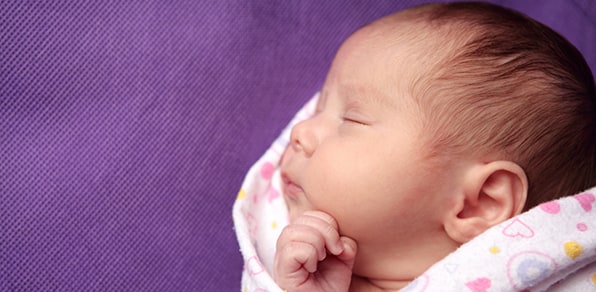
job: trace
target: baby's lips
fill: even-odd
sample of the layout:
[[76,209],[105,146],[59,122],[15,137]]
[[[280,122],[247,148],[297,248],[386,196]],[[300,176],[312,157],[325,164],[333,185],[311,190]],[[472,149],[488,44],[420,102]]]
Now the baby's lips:
[[293,197],[297,197],[304,192],[304,190],[290,179],[287,174],[283,173],[282,174],[282,180],[283,184],[284,192],[287,196]]

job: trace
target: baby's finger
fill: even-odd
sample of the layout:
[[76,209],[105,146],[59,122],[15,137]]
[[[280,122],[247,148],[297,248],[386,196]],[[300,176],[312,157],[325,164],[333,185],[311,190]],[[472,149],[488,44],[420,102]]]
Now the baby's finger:
[[301,224],[292,224],[283,229],[277,242],[277,251],[284,249],[288,244],[299,242],[311,245],[316,252],[316,258],[320,261],[326,258],[325,239],[317,229],[312,226]]
[[352,239],[348,237],[342,236],[341,239],[340,239],[344,247],[344,249],[342,253],[338,255],[338,258],[344,262],[351,261],[354,259],[357,253],[357,243]]
[[309,273],[313,273],[316,272],[318,262],[316,257],[317,251],[312,245],[301,242],[290,242],[277,251],[275,259],[275,278],[277,283],[282,287],[292,287],[302,283],[309,277]]
[[341,241],[338,229],[338,225],[335,219],[331,216],[323,212],[317,211],[308,211],[296,219],[293,224],[310,226],[317,230],[324,239],[326,248],[331,254],[337,255],[343,252],[343,245]]

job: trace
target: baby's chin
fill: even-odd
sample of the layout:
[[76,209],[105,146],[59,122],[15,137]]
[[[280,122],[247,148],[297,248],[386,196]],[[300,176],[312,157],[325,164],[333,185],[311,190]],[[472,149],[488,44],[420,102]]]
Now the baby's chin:
[[285,199],[288,212],[288,218],[290,223],[294,222],[297,217],[298,217],[305,212],[302,211],[297,209],[299,208],[295,206],[294,206],[293,202],[289,202],[288,198],[285,195],[284,197]]
[[303,208],[299,206],[298,206],[297,202],[296,202],[284,195],[284,200],[285,198],[286,205],[288,212],[288,218],[290,223],[294,222],[295,219],[299,217],[303,214],[308,211],[310,211],[310,209]]

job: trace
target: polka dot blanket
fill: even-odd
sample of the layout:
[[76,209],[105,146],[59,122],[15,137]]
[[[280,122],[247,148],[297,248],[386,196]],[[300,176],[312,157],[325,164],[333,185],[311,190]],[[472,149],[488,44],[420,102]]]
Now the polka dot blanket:
[[[435,264],[401,291],[469,291],[473,292],[494,291],[596,291],[596,207],[595,199],[596,187],[578,194],[542,204],[522,214],[491,228]],[[273,280],[273,262],[277,237],[288,222],[288,214],[281,192],[281,180],[278,166],[283,152],[288,143],[291,126],[313,114],[318,96],[315,96],[301,109],[280,136],[248,172],[233,207],[233,217],[237,236],[244,262],[242,281],[242,291],[282,291]]]

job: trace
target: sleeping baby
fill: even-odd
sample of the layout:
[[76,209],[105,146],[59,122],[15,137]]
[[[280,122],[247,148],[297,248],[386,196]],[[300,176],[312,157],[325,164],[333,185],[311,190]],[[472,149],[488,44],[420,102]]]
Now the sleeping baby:
[[[592,192],[580,193],[596,184],[596,100],[593,77],[587,64],[577,49],[553,30],[517,12],[487,3],[450,3],[419,6],[380,19],[353,33],[339,49],[312,111],[291,127],[290,134],[275,146],[278,158],[259,166],[259,176],[266,179],[255,187],[263,191],[247,191],[252,188],[244,185],[236,205],[250,196],[252,205],[235,206],[236,229],[247,229],[248,245],[254,247],[254,257],[247,257],[241,240],[247,277],[273,274],[273,281],[250,289],[301,291],[394,291],[404,288],[409,291],[465,291],[492,291],[488,288],[513,290],[581,287],[563,283],[576,272],[596,290],[596,241]],[[267,209],[252,210],[259,202],[275,204],[281,217],[271,225],[254,218]],[[275,230],[267,240],[257,240],[264,224]],[[477,274],[490,261],[496,270]],[[543,226],[545,215],[558,219]],[[553,244],[543,249],[533,248],[538,243]],[[563,232],[571,238],[564,238],[556,232]]]

